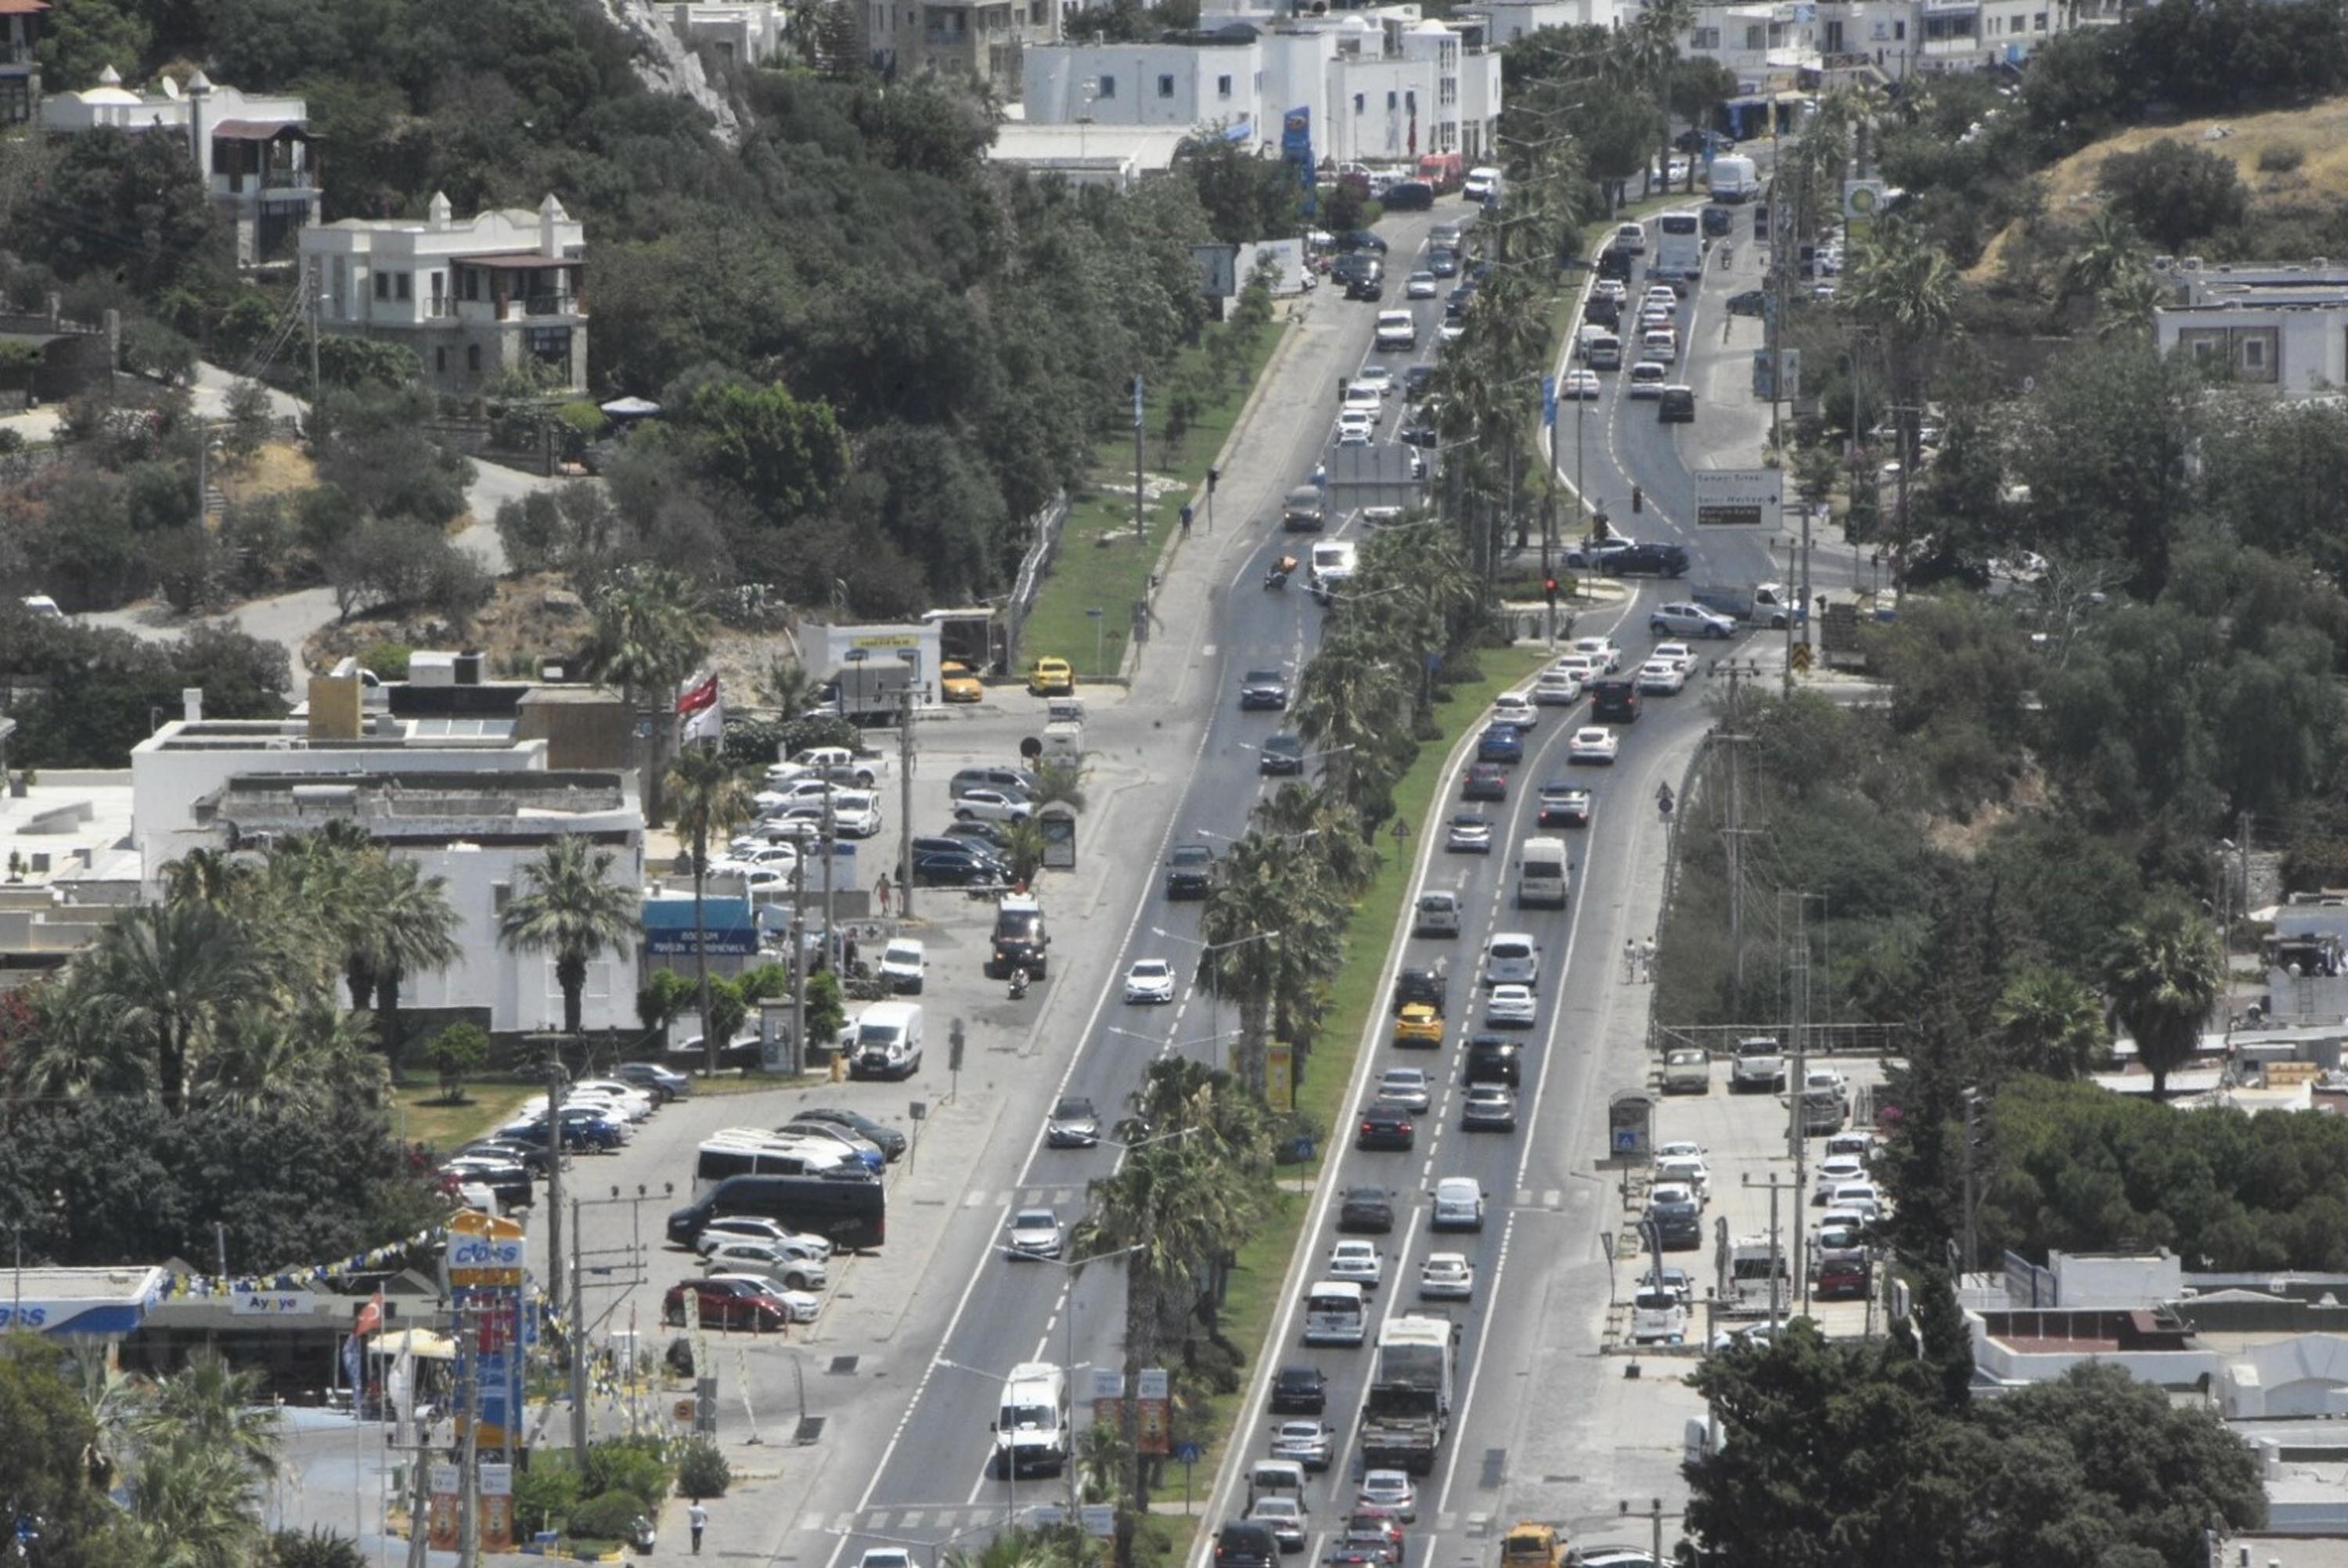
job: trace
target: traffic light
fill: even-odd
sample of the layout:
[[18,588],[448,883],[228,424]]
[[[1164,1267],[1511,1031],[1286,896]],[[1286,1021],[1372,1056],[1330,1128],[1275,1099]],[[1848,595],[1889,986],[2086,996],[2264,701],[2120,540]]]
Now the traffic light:
[[1544,578],[1543,588],[1549,608],[1554,610],[1560,589],[1560,583],[1557,576],[1551,575]]
[[1632,493],[1632,509],[1634,514],[1643,512],[1643,488],[1634,484]]

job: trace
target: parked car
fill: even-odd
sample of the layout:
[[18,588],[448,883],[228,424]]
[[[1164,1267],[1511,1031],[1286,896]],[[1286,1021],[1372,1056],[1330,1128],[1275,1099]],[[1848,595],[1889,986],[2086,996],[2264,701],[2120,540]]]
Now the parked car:
[[682,1281],[669,1287],[663,1299],[663,1323],[675,1327],[685,1322],[685,1300],[688,1295],[697,1297],[699,1319],[705,1325],[725,1328],[745,1328],[754,1331],[779,1331],[790,1319],[790,1307],[770,1289],[761,1290],[749,1281],[722,1276]]
[[691,1082],[689,1076],[654,1063],[639,1061],[623,1062],[612,1071],[613,1077],[641,1091],[656,1093],[663,1102],[690,1097]]

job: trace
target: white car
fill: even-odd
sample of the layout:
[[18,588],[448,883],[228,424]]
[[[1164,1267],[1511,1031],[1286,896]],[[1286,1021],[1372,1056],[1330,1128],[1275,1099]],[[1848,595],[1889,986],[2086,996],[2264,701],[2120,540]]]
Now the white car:
[[1365,438],[1374,432],[1376,422],[1376,414],[1375,406],[1368,408],[1348,406],[1340,411],[1336,425],[1337,431],[1341,438],[1349,433],[1358,432]]
[[761,815],[772,815],[789,805],[807,803],[819,804],[833,792],[834,786],[821,777],[807,776],[758,793],[754,797],[754,804]]
[[1654,1164],[1653,1180],[1657,1183],[1668,1183],[1687,1185],[1694,1193],[1700,1206],[1709,1203],[1709,1175],[1707,1164],[1701,1157],[1658,1157]]
[[1417,1294],[1421,1300],[1447,1300],[1467,1302],[1473,1299],[1476,1270],[1463,1253],[1432,1253],[1422,1266]]
[[1569,745],[1569,764],[1612,764],[1618,759],[1619,738],[1612,729],[1603,726],[1585,726],[1576,731]]
[[1587,653],[1572,652],[1562,655],[1551,663],[1548,673],[1571,675],[1580,683],[1585,685],[1598,677],[1600,671],[1598,660]]
[[954,802],[954,817],[963,821],[979,820],[1006,822],[1025,820],[1032,815],[1033,808],[1029,802],[999,790],[973,787]]
[[1669,284],[1656,283],[1649,286],[1642,296],[1643,306],[1651,306],[1660,304],[1667,308],[1676,309],[1680,297]]
[[1406,310],[1379,312],[1374,332],[1374,346],[1380,351],[1408,351],[1416,348],[1417,339],[1415,315]]
[[1409,274],[1406,281],[1405,293],[1407,299],[1434,299],[1438,292],[1438,282],[1431,272],[1418,271]]
[[1466,328],[1465,323],[1457,321],[1446,321],[1440,328],[1438,335],[1443,343],[1453,343],[1465,335]]
[[1537,1020],[1537,1003],[1531,988],[1519,984],[1502,984],[1493,988],[1487,999],[1484,1021],[1488,1028],[1531,1028]]
[[1815,1184],[1811,1201],[1814,1206],[1822,1206],[1829,1203],[1842,1185],[1866,1181],[1867,1173],[1863,1161],[1849,1156],[1830,1156],[1819,1163],[1815,1173]]
[[1059,1258],[1065,1244],[1065,1233],[1056,1214],[1049,1209],[1029,1209],[1015,1212],[1009,1225],[1006,1238],[1006,1251],[1013,1259],[1034,1258]]
[[595,1096],[626,1107],[631,1122],[647,1119],[658,1106],[659,1101],[637,1086],[615,1079],[592,1079],[581,1081],[572,1085],[565,1101],[583,1095]]
[[1502,172],[1498,167],[1479,166],[1468,169],[1462,186],[1462,195],[1465,200],[1480,203],[1498,192],[1502,182]]
[[1624,654],[1619,645],[1608,639],[1592,636],[1577,639],[1573,645],[1573,653],[1591,660],[1595,667],[1603,672],[1610,673],[1620,671]]
[[923,942],[913,938],[897,938],[887,942],[879,962],[880,977],[894,993],[919,995],[923,991],[925,981],[926,960]]
[[1336,445],[1341,448],[1353,448],[1368,447],[1375,444],[1375,430],[1368,425],[1341,425],[1337,433]]
[[1531,701],[1538,705],[1571,705],[1580,700],[1582,689],[1581,680],[1573,673],[1552,670],[1542,673],[1537,680],[1531,692]]
[[1394,372],[1389,365],[1380,363],[1372,363],[1362,365],[1354,377],[1349,388],[1349,393],[1365,388],[1372,389],[1382,398],[1391,395],[1397,384]]
[[1383,1280],[1383,1257],[1373,1244],[1365,1240],[1347,1239],[1336,1242],[1331,1251],[1326,1269],[1327,1277],[1333,1280],[1359,1284],[1365,1291],[1376,1289]]
[[883,817],[875,796],[868,794],[843,793],[833,797],[833,824],[836,834],[841,836],[860,839],[876,836],[883,826]]
[[1634,399],[1660,399],[1663,388],[1670,379],[1670,369],[1665,364],[1653,359],[1643,359],[1633,364],[1629,373],[1626,395]]
[[1430,1083],[1426,1071],[1413,1067],[1399,1067],[1386,1070],[1381,1075],[1375,1096],[1377,1102],[1402,1108],[1416,1115],[1426,1114],[1431,1104]]
[[862,1553],[856,1568],[917,1568],[910,1550],[902,1547],[884,1547],[869,1548]]
[[1649,655],[1651,660],[1667,660],[1693,676],[1697,658],[1686,642],[1673,641],[1657,643]]
[[763,1239],[792,1251],[795,1255],[824,1262],[831,1256],[834,1245],[826,1238],[808,1233],[794,1233],[769,1217],[751,1215],[718,1215],[707,1222],[695,1244],[696,1251],[705,1255],[712,1247],[729,1238]]
[[1685,687],[1687,672],[1674,661],[1663,659],[1651,659],[1641,666],[1636,677],[1639,692],[1649,694],[1670,695],[1677,694]]
[[1628,292],[1626,284],[1620,280],[1611,279],[1601,279],[1593,285],[1593,296],[1620,303],[1628,301]]
[[1601,395],[1601,382],[1596,371],[1578,367],[1567,372],[1559,384],[1558,396],[1560,400],[1570,401],[1597,400]]
[[1123,1000],[1128,1004],[1150,1004],[1169,1003],[1174,999],[1175,981],[1170,964],[1162,958],[1146,958],[1135,961],[1129,968],[1124,983]]
[[1641,224],[1634,222],[1625,222],[1618,225],[1612,242],[1613,247],[1632,255],[1643,255],[1647,249],[1645,233]]
[[1404,1523],[1416,1522],[1416,1491],[1407,1471],[1394,1470],[1370,1470],[1365,1473],[1357,1488],[1356,1501],[1360,1504],[1382,1508],[1395,1515]]
[[794,877],[793,868],[750,863],[729,856],[710,861],[707,869],[707,879],[713,890],[731,893],[737,889],[743,896],[755,897],[758,895],[788,891]]
[[1533,702],[1521,692],[1503,692],[1495,699],[1492,709],[1492,723],[1512,725],[1521,731],[1536,727],[1539,720],[1538,711]]
[[1357,376],[1346,388],[1341,406],[1342,411],[1365,413],[1374,420],[1381,409],[1383,394],[1381,387]]
[[821,1289],[828,1282],[828,1267],[823,1262],[798,1257],[776,1244],[744,1237],[725,1239],[707,1251],[705,1262],[711,1272],[758,1276],[792,1290]]

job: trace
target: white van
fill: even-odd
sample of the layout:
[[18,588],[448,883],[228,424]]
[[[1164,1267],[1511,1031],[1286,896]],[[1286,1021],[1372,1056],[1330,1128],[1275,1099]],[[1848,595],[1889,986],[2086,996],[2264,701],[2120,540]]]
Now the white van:
[[1669,327],[1655,327],[1643,332],[1640,343],[1640,350],[1643,360],[1652,361],[1667,365],[1676,362],[1680,351],[1676,331]]
[[1594,371],[1620,371],[1622,364],[1622,346],[1620,337],[1612,332],[1601,330],[1581,340],[1581,354],[1589,368]]
[[1570,890],[1571,871],[1564,839],[1552,836],[1536,836],[1524,841],[1518,858],[1517,907],[1566,907]]
[[1422,894],[1416,901],[1413,934],[1421,937],[1457,937],[1461,932],[1460,904],[1457,893],[1447,890],[1433,890]]
[[999,1416],[994,1427],[998,1472],[1007,1477],[1035,1473],[1056,1473],[1065,1469],[1068,1458],[1069,1405],[1066,1375],[1057,1365],[1037,1362],[1014,1365],[1006,1379]]
[[856,1020],[850,1063],[851,1076],[858,1078],[910,1078],[920,1068],[922,1046],[922,1008],[920,1003],[906,1001],[881,1001],[870,1004]]
[[1068,720],[1051,720],[1043,729],[1041,756],[1046,760],[1066,763],[1080,763],[1084,754],[1083,725],[1080,722]]
[[1416,347],[1416,319],[1408,310],[1381,311],[1376,319],[1374,338],[1375,347],[1380,351],[1408,351]]
[[1346,1281],[1321,1281],[1311,1286],[1305,1305],[1303,1339],[1305,1346],[1332,1346],[1358,1347],[1365,1342],[1367,1314],[1363,1287],[1357,1283]]
[[1305,1478],[1303,1465],[1295,1460],[1265,1459],[1255,1461],[1250,1469],[1248,1480],[1248,1504],[1251,1509],[1258,1502],[1268,1497],[1290,1498],[1303,1506]]
[[1482,980],[1485,985],[1520,984],[1538,989],[1540,973],[1539,946],[1530,934],[1512,932],[1496,933],[1488,942]]
[[1707,178],[1712,197],[1716,201],[1731,203],[1745,201],[1758,194],[1760,187],[1756,160],[1749,157],[1730,154],[1715,156],[1710,165]]

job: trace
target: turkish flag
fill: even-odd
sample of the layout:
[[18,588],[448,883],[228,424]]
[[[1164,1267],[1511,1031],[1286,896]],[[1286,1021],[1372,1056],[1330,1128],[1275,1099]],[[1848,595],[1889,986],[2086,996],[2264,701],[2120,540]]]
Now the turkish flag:
[[713,672],[704,682],[681,691],[676,700],[675,712],[680,716],[687,716],[699,712],[715,705],[718,700],[719,685],[717,675]]
[[355,1319],[353,1331],[354,1337],[363,1338],[379,1327],[383,1320],[384,1299],[382,1291],[378,1289],[372,1297],[360,1310]]

